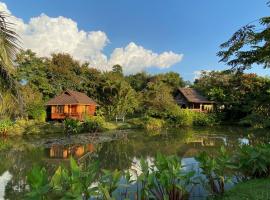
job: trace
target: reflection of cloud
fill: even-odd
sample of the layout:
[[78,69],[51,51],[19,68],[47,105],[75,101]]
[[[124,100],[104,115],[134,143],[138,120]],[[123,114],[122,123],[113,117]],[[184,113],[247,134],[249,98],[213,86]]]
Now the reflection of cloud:
[[[142,167],[141,169],[140,159],[139,159],[135,157],[134,157],[132,161],[132,164],[129,170],[129,172],[131,175],[131,180],[137,180],[137,177],[141,175],[142,173]],[[149,156],[145,159],[148,166],[153,166],[154,162],[154,158]]]
[[238,141],[240,145],[249,145],[249,139],[245,138],[239,138]]
[[10,171],[7,171],[3,173],[0,177],[0,200],[4,200],[5,193],[5,189],[8,182],[11,180],[12,176],[9,172]]

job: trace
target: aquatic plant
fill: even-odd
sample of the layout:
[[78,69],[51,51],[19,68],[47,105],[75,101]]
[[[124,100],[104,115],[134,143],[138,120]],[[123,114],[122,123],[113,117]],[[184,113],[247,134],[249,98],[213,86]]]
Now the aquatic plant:
[[142,186],[141,191],[141,199],[151,199],[164,200],[168,199],[170,200],[177,199],[181,200],[184,199],[188,199],[190,191],[187,191],[187,187],[193,184],[192,179],[195,173],[194,171],[187,172],[183,170],[183,166],[181,165],[181,161],[179,157],[175,156],[169,156],[167,157],[163,155],[158,154],[154,162],[154,164],[149,166],[145,160],[141,159],[141,166],[142,172],[138,179],[141,183]]
[[242,174],[244,179],[252,178],[256,178],[269,177],[270,175],[270,144],[259,144],[261,145],[254,146],[242,145],[236,153],[234,157],[234,162],[236,166],[238,171]]
[[199,165],[202,170],[202,174],[206,176],[206,180],[202,180],[207,182],[206,186],[206,188],[210,190],[211,193],[216,194],[223,194],[225,191],[225,183],[230,180],[229,176],[228,171],[234,168],[234,166],[231,160],[231,158],[229,154],[224,147],[223,145],[220,149],[220,150],[216,156],[212,155],[209,155],[209,154],[205,152],[201,152],[196,158],[196,159],[199,163]]

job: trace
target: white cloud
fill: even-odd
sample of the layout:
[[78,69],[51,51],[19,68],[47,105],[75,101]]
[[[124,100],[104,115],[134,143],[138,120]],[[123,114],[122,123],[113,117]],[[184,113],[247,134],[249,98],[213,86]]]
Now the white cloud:
[[[21,19],[14,16],[9,20],[16,24],[16,29],[21,38],[23,48],[27,49],[31,49],[40,56],[48,56],[52,53],[62,52],[71,54],[76,59],[89,62],[91,66],[103,70],[110,70],[113,65],[118,64],[122,65],[125,73],[134,73],[145,70],[150,67],[156,67],[161,69],[168,68],[182,60],[183,55],[174,53],[171,51],[158,54],[141,46],[137,45],[133,42],[130,42],[126,47],[116,48],[108,58],[103,52],[104,48],[109,44],[109,40],[105,32],[99,31],[92,31],[88,32],[83,30],[79,30],[76,22],[71,19],[60,16],[53,19],[45,14],[41,14],[40,16],[31,18],[28,24]],[[11,14],[5,3],[0,3],[0,11],[4,11],[7,13]]]

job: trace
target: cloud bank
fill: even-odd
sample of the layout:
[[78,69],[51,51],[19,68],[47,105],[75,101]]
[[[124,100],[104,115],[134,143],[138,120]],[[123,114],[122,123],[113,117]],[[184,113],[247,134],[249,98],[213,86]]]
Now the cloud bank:
[[105,32],[101,31],[89,31],[79,30],[76,22],[71,19],[61,16],[54,18],[50,17],[45,14],[36,17],[32,17],[29,22],[25,22],[21,19],[16,17],[10,12],[5,3],[0,2],[0,11],[3,11],[11,15],[10,21],[16,24],[16,32],[20,35],[22,42],[23,49],[30,49],[37,53],[40,56],[49,56],[53,53],[70,53],[74,58],[83,62],[89,62],[91,67],[94,67],[101,70],[110,70],[114,64],[120,64],[126,74],[134,73],[146,70],[147,68],[154,67],[161,69],[168,68],[182,60],[184,54],[178,54],[171,51],[165,52],[159,54],[145,48],[132,42],[131,42],[124,47],[116,48],[113,51],[109,56],[105,55],[103,51],[110,41]]

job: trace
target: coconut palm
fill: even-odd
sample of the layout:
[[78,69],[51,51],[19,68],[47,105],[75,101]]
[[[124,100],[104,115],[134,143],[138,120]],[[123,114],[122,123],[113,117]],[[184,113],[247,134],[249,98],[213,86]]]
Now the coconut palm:
[[[10,22],[6,21],[9,16],[9,15],[3,12],[0,12],[0,81],[1,87],[0,89],[5,91],[8,90],[14,95],[16,100],[21,101],[21,99],[18,90],[18,83],[13,77],[15,70],[13,61],[16,55],[16,54],[19,50],[19,37],[15,31],[14,30],[14,24]],[[2,98],[1,91],[0,93],[0,101],[2,101],[1,96]]]

